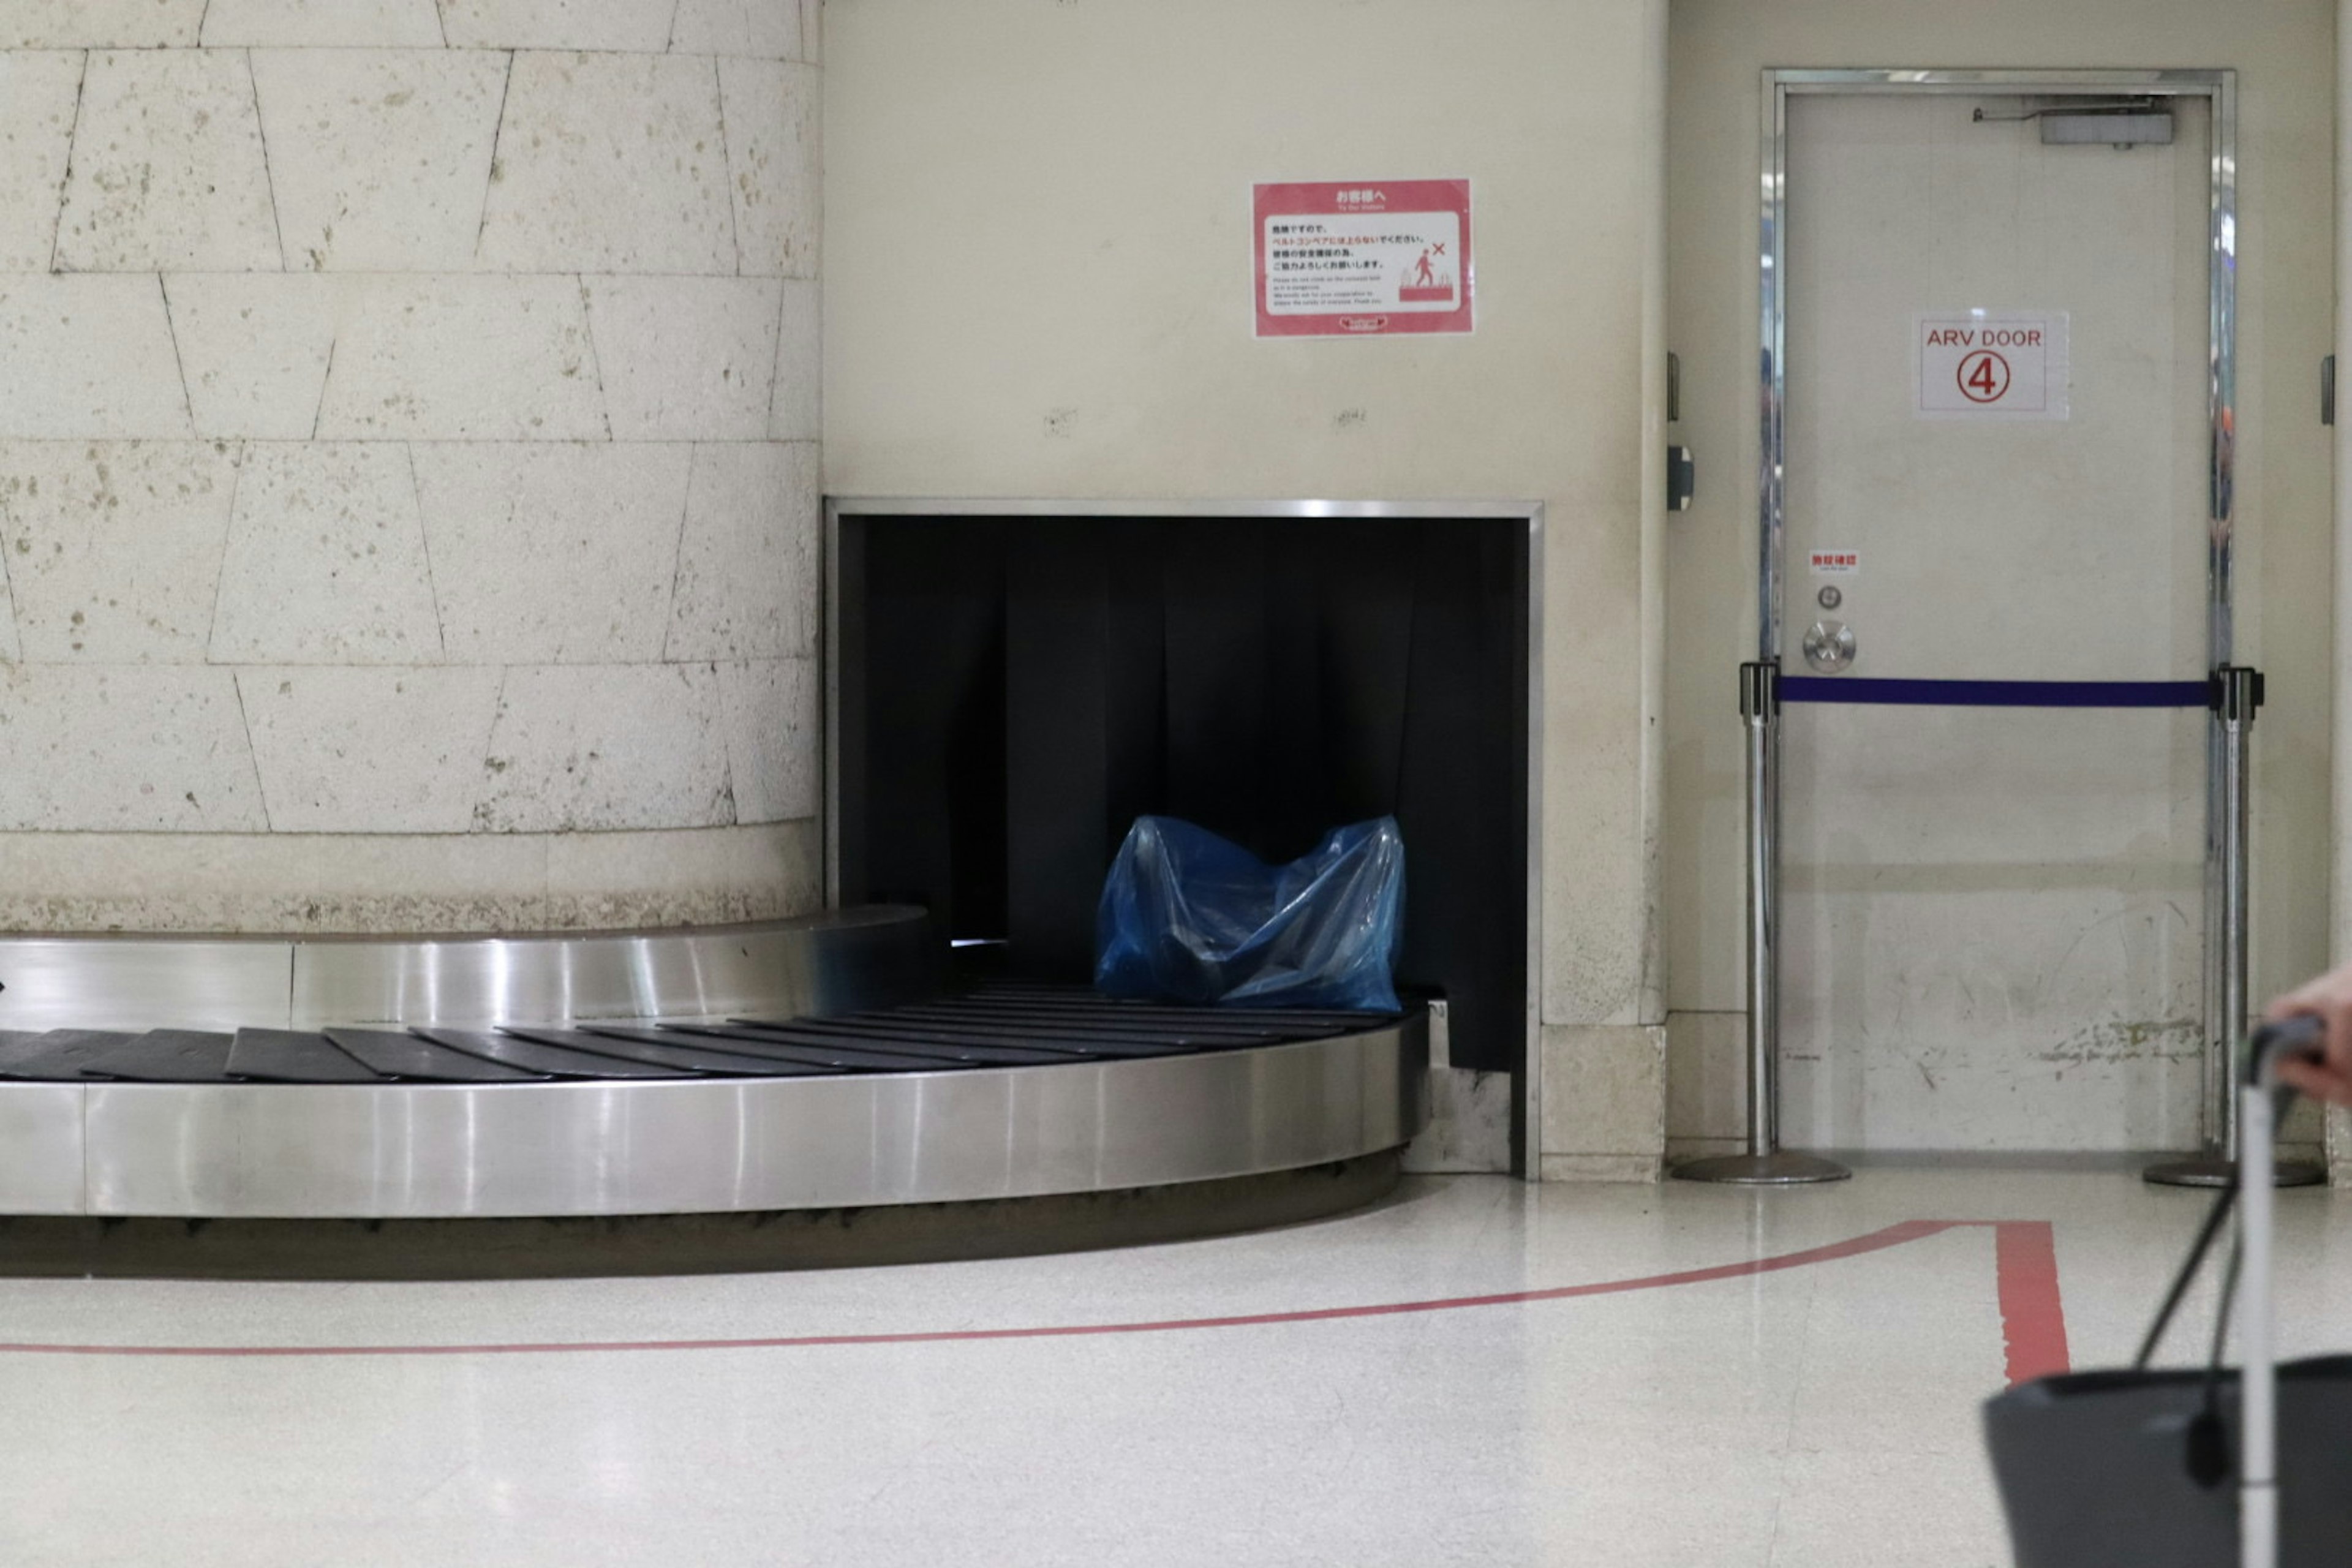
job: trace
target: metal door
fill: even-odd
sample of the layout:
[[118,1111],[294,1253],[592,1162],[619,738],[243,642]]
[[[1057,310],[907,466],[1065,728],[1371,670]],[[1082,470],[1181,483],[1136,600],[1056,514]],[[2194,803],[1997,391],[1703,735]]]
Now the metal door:
[[[2158,95],[2084,82],[1849,79],[1823,72],[1782,97],[1778,277],[1770,279],[1767,390],[1781,468],[1767,477],[1766,655],[1822,700],[1784,705],[1779,722],[1780,1131],[1790,1143],[1832,1148],[2113,1150],[2192,1146],[2203,1132],[2209,992],[2228,961],[2208,920],[2214,870],[2212,720],[2197,695],[2212,667],[2227,662],[2227,333],[2212,262],[2228,263],[2225,166],[2212,134],[2226,78]],[[2101,682],[2137,700],[2165,683],[2196,707],[2010,706],[2007,700],[2097,701]],[[2052,142],[2048,121],[2126,141]]]

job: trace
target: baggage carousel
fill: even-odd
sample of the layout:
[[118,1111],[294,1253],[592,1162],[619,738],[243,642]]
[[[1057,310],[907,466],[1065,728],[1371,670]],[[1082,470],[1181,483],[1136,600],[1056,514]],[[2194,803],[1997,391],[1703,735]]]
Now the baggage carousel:
[[417,940],[0,938],[0,1215],[378,1221],[857,1211],[1212,1184],[1389,1157],[1422,1127],[1426,1016],[1167,1006],[1106,999],[1079,985],[941,984],[937,942],[920,911],[884,908],[755,926],[671,932]]

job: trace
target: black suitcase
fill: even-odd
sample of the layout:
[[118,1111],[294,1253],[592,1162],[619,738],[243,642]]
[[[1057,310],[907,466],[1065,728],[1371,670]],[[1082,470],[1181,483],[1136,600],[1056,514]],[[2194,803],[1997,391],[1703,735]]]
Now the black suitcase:
[[2352,1563],[2352,1356],[2334,1355],[2273,1367],[2270,1360],[2270,1176],[2277,1109],[2269,1070],[2277,1051],[2312,1048],[2316,1037],[2309,1028],[2276,1028],[2257,1034],[2242,1113],[2245,1348],[2257,1382],[2274,1374],[2273,1448],[2259,1418],[2250,1431],[2241,1410],[2248,1379],[2220,1365],[2231,1290],[2226,1286],[2207,1368],[2152,1371],[2146,1364],[2240,1190],[2224,1190],[2170,1291],[2134,1368],[2057,1374],[1997,1394],[1983,1407],[1986,1435],[2019,1568],[2346,1568]]
[[[2206,1373],[2186,1371],[2096,1371],[2056,1375],[2020,1386],[1993,1398],[1985,1408],[1986,1431],[2020,1568],[2237,1568],[2241,1511],[2232,1458],[2240,1445],[2239,1377],[2233,1370],[2220,1380],[2212,1455],[2192,1470],[2192,1431],[2207,1408]],[[2290,1363],[2278,1368],[2280,1568],[2344,1568],[2352,1563],[2352,1355]]]

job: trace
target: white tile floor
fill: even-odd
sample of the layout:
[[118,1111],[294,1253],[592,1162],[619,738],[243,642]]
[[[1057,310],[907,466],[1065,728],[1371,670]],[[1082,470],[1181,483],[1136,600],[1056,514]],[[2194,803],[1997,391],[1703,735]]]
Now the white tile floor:
[[[1402,1565],[1553,1563],[1687,1568],[1989,1568],[2008,1559],[1976,1436],[1976,1404],[2004,1378],[1992,1230],[1959,1229],[1864,1256],[1747,1279],[1575,1299],[1420,1313],[1116,1335],[868,1345],[290,1358],[0,1353],[0,1561],[12,1565],[634,1564]],[[2125,1358],[2205,1200],[2114,1173],[1871,1170],[1843,1187],[1759,1195],[1717,1188],[1528,1187],[1497,1177],[1418,1178],[1379,1210],[1280,1233],[1112,1253],[879,1270],[722,1278],[404,1286],[0,1281],[0,1341],[87,1345],[440,1345],[782,1337],[1146,1321],[1421,1300],[1639,1277],[1816,1246],[1908,1219],[2053,1220],[2068,1331],[2077,1366]],[[2352,1345],[2352,1193],[2284,1196],[2285,1340],[2290,1352]]]

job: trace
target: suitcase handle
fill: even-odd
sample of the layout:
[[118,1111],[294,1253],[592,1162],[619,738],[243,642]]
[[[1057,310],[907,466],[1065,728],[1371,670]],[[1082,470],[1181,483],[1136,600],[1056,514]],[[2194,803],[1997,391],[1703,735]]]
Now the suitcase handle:
[[2273,1082],[2276,1062],[2292,1058],[2316,1060],[2324,1054],[2326,1029],[2323,1018],[2314,1015],[2302,1015],[2262,1025],[2252,1035],[2245,1063],[2246,1080],[2249,1084]]
[[2276,1372],[2272,1300],[2273,1169],[2277,1124],[2294,1091],[2277,1087],[2276,1065],[2290,1055],[2317,1056],[2325,1041],[2325,1027],[2320,1019],[2306,1015],[2263,1026],[2250,1041],[2240,1110],[2241,1142],[2238,1185],[2242,1190],[2241,1255],[2247,1289],[2240,1333],[2242,1363],[2240,1480],[2240,1568],[2276,1568],[2279,1552],[2276,1472]]
[[[2270,1124],[2274,1130],[2294,1091],[2275,1087],[2276,1062],[2292,1058],[2317,1058],[2324,1051],[2326,1034],[2324,1019],[2308,1014],[2263,1025],[2253,1033],[2245,1054],[2245,1080],[2249,1088],[2272,1087]],[[2217,1196],[2134,1360],[2134,1370],[2145,1370],[2237,1200],[2241,1184],[2234,1176]],[[2236,1269],[2232,1268],[2219,1307],[2211,1366],[2218,1368],[2221,1358],[2220,1345],[2234,1291]]]

